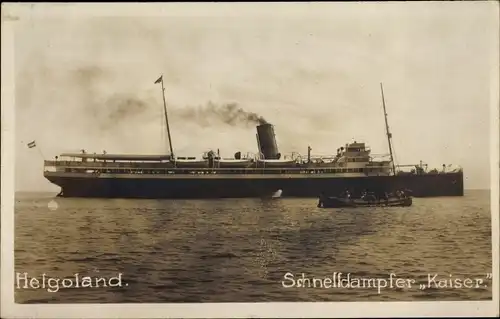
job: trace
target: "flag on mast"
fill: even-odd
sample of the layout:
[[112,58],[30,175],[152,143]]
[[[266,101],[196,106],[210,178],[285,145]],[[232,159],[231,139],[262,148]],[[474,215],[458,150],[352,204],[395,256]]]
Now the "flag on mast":
[[154,83],[155,84],[162,82],[162,76],[163,78],[162,74]]
[[33,141],[27,144],[28,148],[32,148],[36,147],[36,143],[37,142]]

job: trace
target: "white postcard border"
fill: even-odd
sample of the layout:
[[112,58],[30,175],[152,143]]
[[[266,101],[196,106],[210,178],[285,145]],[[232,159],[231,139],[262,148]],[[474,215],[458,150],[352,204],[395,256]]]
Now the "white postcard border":
[[[66,4],[49,5],[11,4],[2,4],[2,43],[1,158],[1,303],[1,316],[5,318],[78,318],[150,318],[181,317],[185,318],[246,317],[404,317],[452,317],[499,316],[499,277],[494,275],[499,273],[499,156],[499,68],[493,68],[491,75],[491,138],[490,142],[491,170],[491,195],[493,267],[493,301],[447,302],[443,301],[429,302],[295,302],[289,303],[279,302],[257,303],[147,304],[46,304],[28,305],[14,303],[14,189],[15,155],[14,138],[15,134],[14,89],[14,24],[21,14],[38,14],[49,15],[68,14],[67,8],[71,5],[72,13],[80,15],[118,15],[132,16],[140,14],[163,15],[175,14],[180,15],[208,14],[224,12],[234,15],[237,9],[237,14],[276,14],[277,10],[282,14],[300,15],[305,10],[315,10],[320,14],[329,3],[310,3],[266,4],[264,9],[262,4],[242,3],[212,4],[208,3],[172,4]],[[387,5],[391,3],[354,3],[353,7],[360,5]],[[498,51],[490,57],[498,64]],[[493,9],[498,11],[498,2],[490,2]],[[498,36],[493,40],[498,44]]]

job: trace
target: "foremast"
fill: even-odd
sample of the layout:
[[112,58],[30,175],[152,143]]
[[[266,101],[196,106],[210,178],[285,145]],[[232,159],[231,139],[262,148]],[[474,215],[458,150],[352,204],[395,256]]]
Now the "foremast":
[[387,116],[386,109],[383,87],[382,83],[380,83],[381,92],[383,108],[384,112],[384,116],[386,129],[386,133],[388,141],[389,150],[390,154],[390,159],[392,164],[393,174],[396,175],[395,165],[394,160],[392,148],[392,134],[390,133]]
[[163,73],[155,82],[155,84],[161,83],[162,93],[164,108],[164,115],[165,117],[166,127],[169,143],[170,154],[172,158],[174,158],[174,154],[173,149],[171,135],[169,125],[167,109],[166,104],[165,94],[165,90],[163,80]]

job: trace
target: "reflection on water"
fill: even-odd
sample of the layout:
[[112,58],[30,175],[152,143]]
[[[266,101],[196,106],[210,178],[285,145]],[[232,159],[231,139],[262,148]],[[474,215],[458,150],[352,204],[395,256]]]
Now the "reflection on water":
[[440,289],[424,291],[417,289],[388,289],[379,294],[373,289],[359,289],[283,288],[282,283],[285,273],[320,277],[331,276],[336,272],[364,277],[387,277],[392,271],[399,277],[413,278],[418,283],[425,281],[428,273],[452,274],[456,276],[483,276],[491,271],[491,230],[488,192],[473,192],[462,198],[443,198],[415,199],[414,206],[407,208],[317,209],[315,199],[280,199],[170,200],[81,199],[55,198],[50,194],[17,194],[15,214],[15,255],[17,272],[27,272],[31,276],[71,277],[75,274],[110,277],[121,272],[127,285],[122,287],[63,289],[54,294],[42,289],[16,289],[16,302],[28,303],[43,302],[214,302],[382,300],[434,300],[491,299],[491,286],[478,289]]

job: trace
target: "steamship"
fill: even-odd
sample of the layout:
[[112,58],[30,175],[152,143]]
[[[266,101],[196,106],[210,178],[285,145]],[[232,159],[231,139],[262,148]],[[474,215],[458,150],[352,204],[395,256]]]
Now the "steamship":
[[392,154],[392,146],[384,100],[383,104],[390,155],[390,160],[377,160],[371,156],[371,149],[363,142],[348,143],[338,148],[336,154],[331,156],[312,156],[310,146],[307,151],[307,157],[303,157],[299,154],[284,156],[279,152],[273,124],[263,123],[256,125],[258,154],[243,154],[237,151],[232,158],[221,158],[219,151],[211,150],[199,157],[179,157],[174,155],[168,121],[162,76],[154,83],[161,83],[163,96],[166,127],[169,139],[170,155],[90,154],[83,151],[79,153],[64,153],[52,160],[44,160],[44,177],[61,188],[59,196],[68,197],[141,198],[224,198],[269,197],[278,194],[282,197],[317,197],[321,194],[338,194],[347,189],[353,192],[368,190],[376,192],[391,192],[398,189],[409,189],[414,197],[455,196],[463,196],[463,173],[461,168],[452,171],[436,170],[427,171],[426,166],[422,163],[415,165],[413,171],[405,172],[397,169],[408,165],[395,165]]

